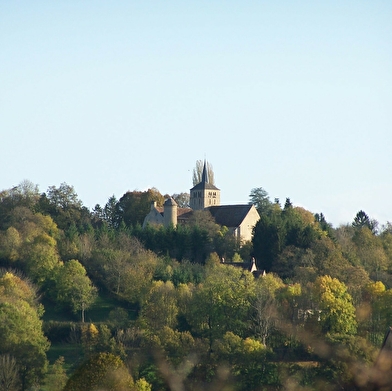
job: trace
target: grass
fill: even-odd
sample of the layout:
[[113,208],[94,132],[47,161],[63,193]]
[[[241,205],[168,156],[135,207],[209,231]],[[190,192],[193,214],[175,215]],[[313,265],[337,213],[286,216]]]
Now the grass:
[[86,322],[107,322],[109,319],[109,312],[119,307],[126,309],[124,310],[129,310],[126,305],[125,305],[115,298],[114,298],[109,295],[101,293],[92,307],[87,310],[85,314],[85,318]]
[[75,365],[79,361],[82,356],[82,348],[80,344],[61,343],[61,344],[52,345],[47,353],[47,357],[51,365],[60,357],[64,357],[65,363],[65,368],[67,371]]

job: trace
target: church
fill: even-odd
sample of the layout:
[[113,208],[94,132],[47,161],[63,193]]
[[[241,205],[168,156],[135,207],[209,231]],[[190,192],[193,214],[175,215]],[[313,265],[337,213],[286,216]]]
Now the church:
[[186,224],[191,217],[194,211],[201,210],[205,210],[210,212],[216,223],[222,226],[226,226],[235,237],[242,242],[251,241],[253,228],[260,217],[254,205],[250,204],[228,205],[220,205],[220,190],[214,185],[209,182],[206,162],[204,162],[202,177],[200,182],[190,189],[190,208],[179,208],[174,199],[170,197],[165,200],[163,207],[157,207],[155,201],[151,206],[151,210],[144,219],[143,228],[148,224],[154,224],[167,226],[181,224]]

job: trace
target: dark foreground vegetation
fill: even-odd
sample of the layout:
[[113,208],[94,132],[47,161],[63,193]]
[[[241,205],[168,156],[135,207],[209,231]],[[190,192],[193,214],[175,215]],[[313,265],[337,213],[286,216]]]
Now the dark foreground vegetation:
[[[216,225],[207,212],[198,212],[187,226],[166,228],[149,226],[142,231],[141,224],[153,200],[162,205],[165,197],[154,188],[144,192],[127,192],[118,201],[113,195],[103,207],[98,205],[91,211],[84,207],[72,187],[64,183],[41,194],[36,186],[27,181],[0,194],[0,390],[86,391],[125,390],[386,390],[392,389],[391,362],[378,357],[384,336],[392,321],[392,224],[381,227],[361,210],[348,225],[333,228],[323,216],[292,205],[288,198],[282,207],[277,199],[272,203],[262,188],[252,189],[250,197],[262,217],[255,227],[253,243],[237,243],[226,228]],[[250,258],[255,257],[259,272],[256,277],[247,270]],[[176,194],[177,202],[186,204],[186,194]]]

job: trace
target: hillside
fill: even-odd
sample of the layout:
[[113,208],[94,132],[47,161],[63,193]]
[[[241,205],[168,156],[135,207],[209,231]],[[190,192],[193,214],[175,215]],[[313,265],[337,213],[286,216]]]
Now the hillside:
[[[64,184],[40,194],[36,187],[25,185],[1,192],[0,203],[0,332],[3,337],[0,343],[0,361],[6,370],[1,374],[13,390],[58,390],[93,389],[99,386],[109,389],[147,390],[204,389],[244,390],[277,389],[291,385],[297,390],[335,389],[356,390],[381,389],[382,383],[391,379],[374,363],[391,321],[390,299],[392,295],[392,225],[381,227],[361,210],[347,225],[333,228],[323,216],[295,206],[288,198],[282,207],[278,201],[270,202],[267,194],[253,201],[260,214],[251,242],[240,243],[225,226],[219,226],[205,210],[186,225],[140,227],[141,212],[155,197],[158,202],[164,198],[157,190],[127,196],[127,203],[111,197],[106,205],[89,211],[78,198],[72,186]],[[251,273],[248,268],[251,257],[255,257],[258,273]]]

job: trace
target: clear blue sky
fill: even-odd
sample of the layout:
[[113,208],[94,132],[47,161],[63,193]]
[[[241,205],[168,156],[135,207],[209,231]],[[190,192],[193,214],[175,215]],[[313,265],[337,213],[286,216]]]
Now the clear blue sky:
[[0,5],[0,189],[10,188],[27,179],[38,185],[42,192],[63,182],[73,185],[83,203],[91,208],[97,203],[103,205],[113,193],[118,199],[128,190],[156,187],[162,194],[189,191],[196,160],[206,158],[212,163],[223,204],[248,203],[251,188],[264,187],[272,199],[290,197],[293,204],[325,215],[334,226],[350,222],[360,209],[384,223],[392,218],[392,0],[354,1],[169,1],[3,1]]

